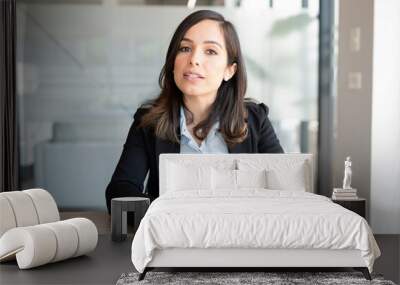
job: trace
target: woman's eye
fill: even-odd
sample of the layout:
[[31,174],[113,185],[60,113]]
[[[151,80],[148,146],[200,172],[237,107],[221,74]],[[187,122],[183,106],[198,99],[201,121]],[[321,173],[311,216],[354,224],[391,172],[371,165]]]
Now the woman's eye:
[[190,50],[190,48],[188,47],[180,47],[179,50],[181,52],[186,52]]
[[213,51],[215,50],[209,49],[207,51],[208,54],[217,54],[217,52]]

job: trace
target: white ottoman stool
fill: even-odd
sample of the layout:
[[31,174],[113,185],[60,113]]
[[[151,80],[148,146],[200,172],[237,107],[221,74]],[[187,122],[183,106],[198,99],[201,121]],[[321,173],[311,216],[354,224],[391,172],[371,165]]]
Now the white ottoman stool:
[[98,238],[98,234],[97,229],[93,222],[85,218],[77,218],[61,221],[59,221],[59,213],[55,202],[51,195],[46,191],[42,189],[29,189],[31,190],[20,191],[4,192],[0,193],[0,262],[16,258],[18,265],[20,269],[25,269],[82,255],[94,250],[97,244]]

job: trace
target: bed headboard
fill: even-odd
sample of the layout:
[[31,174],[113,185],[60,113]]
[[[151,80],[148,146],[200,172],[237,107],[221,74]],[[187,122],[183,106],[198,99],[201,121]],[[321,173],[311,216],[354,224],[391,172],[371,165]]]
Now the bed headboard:
[[313,165],[313,158],[312,154],[249,154],[175,154],[161,154],[159,160],[159,195],[164,194],[167,190],[166,188],[168,176],[167,171],[171,164],[172,163],[182,165],[186,167],[197,166],[210,166],[221,169],[240,169],[251,170],[261,168],[273,169],[283,175],[297,165],[302,165],[304,168],[305,191],[313,193],[314,192]]

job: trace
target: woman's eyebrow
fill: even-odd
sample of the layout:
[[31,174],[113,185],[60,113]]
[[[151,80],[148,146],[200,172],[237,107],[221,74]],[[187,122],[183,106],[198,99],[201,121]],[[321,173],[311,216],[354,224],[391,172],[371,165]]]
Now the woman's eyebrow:
[[[214,44],[218,46],[222,49],[223,49],[222,45],[219,43],[215,41],[209,40],[205,41],[202,43]],[[182,41],[187,41],[193,43],[193,41],[191,39],[187,38],[183,38]]]

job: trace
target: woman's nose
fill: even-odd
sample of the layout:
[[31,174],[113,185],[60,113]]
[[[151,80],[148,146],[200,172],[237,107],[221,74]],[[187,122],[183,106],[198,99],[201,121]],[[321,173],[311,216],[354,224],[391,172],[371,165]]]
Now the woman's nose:
[[192,65],[196,65],[196,66],[200,65],[201,60],[201,56],[199,51],[194,50],[191,55],[190,60],[190,64]]

